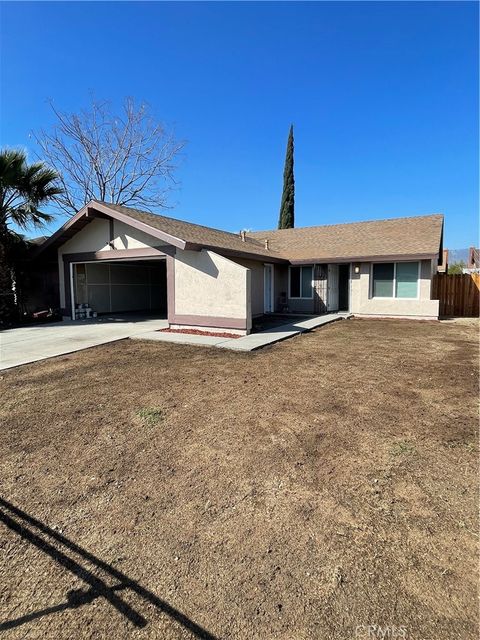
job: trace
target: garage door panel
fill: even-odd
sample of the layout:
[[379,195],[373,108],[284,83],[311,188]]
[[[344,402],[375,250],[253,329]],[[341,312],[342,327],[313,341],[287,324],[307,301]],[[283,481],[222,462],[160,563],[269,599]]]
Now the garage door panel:
[[98,313],[105,313],[110,312],[110,286],[107,284],[96,285],[90,283],[87,289],[88,293],[88,303],[91,308]]
[[151,308],[161,310],[166,312],[167,306],[167,301],[166,290],[164,286],[160,285],[151,285],[150,292],[151,290]]
[[125,285],[127,284],[115,285],[111,284],[111,290],[112,312],[118,312],[140,310],[145,310],[150,308],[150,296],[148,284],[144,285]]
[[149,271],[148,266],[144,266],[140,265],[136,266],[125,266],[112,264],[110,268],[110,273],[111,283],[120,285],[123,284],[127,285],[130,284],[147,284],[149,281]]
[[166,265],[163,261],[161,264],[145,263],[141,264],[101,263],[82,263],[77,265],[74,272],[75,300],[76,304],[86,302],[93,310],[100,314],[105,313],[152,310],[166,312],[167,306]]
[[160,284],[165,283],[166,273],[166,267],[165,263],[162,263],[157,265],[149,267],[150,273],[150,281],[155,284]]
[[93,263],[88,263],[84,266],[86,267],[87,281],[88,284],[109,284],[109,265],[105,264]]

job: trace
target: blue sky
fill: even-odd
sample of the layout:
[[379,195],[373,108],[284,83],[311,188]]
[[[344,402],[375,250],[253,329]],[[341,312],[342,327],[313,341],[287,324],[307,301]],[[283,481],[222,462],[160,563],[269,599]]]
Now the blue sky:
[[189,140],[178,175],[182,185],[170,198],[174,207],[168,215],[229,230],[273,228],[277,223],[286,140],[290,123],[295,125],[296,226],[333,223],[440,212],[446,214],[446,244],[454,249],[478,242],[478,6],[475,2],[197,3],[74,3],[18,2],[1,5],[1,144],[33,148],[29,132],[53,123],[46,100],[51,97],[61,110],[76,110],[87,105],[90,91],[118,106],[126,95],[149,102],[157,117],[175,126],[178,137]]

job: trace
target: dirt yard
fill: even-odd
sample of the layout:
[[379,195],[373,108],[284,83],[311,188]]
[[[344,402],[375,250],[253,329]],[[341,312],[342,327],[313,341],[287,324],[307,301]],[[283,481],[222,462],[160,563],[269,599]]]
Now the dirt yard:
[[123,341],[1,373],[0,627],[4,638],[80,639],[207,638],[307,640],[344,640],[374,638],[429,640],[477,639],[477,446],[478,325],[474,322],[459,323],[345,320],[259,352],[248,354],[151,342]]

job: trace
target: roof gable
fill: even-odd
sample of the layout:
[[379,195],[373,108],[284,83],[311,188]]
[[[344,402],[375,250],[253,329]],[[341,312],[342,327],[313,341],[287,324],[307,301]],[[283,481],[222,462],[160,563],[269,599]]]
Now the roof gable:
[[240,235],[195,224],[160,215],[109,203],[92,200],[69,220],[38,249],[36,255],[48,248],[59,247],[74,235],[93,219],[100,217],[116,219],[180,249],[199,250],[205,248],[219,251],[227,254],[238,255],[254,258],[268,258],[273,261],[287,261],[283,257],[265,248],[265,242],[246,236],[243,240]]

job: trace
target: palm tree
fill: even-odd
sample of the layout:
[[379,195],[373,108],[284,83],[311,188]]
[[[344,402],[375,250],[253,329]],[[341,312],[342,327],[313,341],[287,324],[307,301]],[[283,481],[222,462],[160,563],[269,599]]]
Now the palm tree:
[[28,165],[24,151],[5,149],[0,151],[0,325],[7,324],[12,317],[15,305],[13,291],[14,276],[13,269],[16,248],[18,248],[21,237],[10,225],[15,225],[25,231],[30,227],[38,227],[52,220],[52,216],[44,212],[40,211],[39,207],[63,192],[58,183],[58,174],[41,162]]

